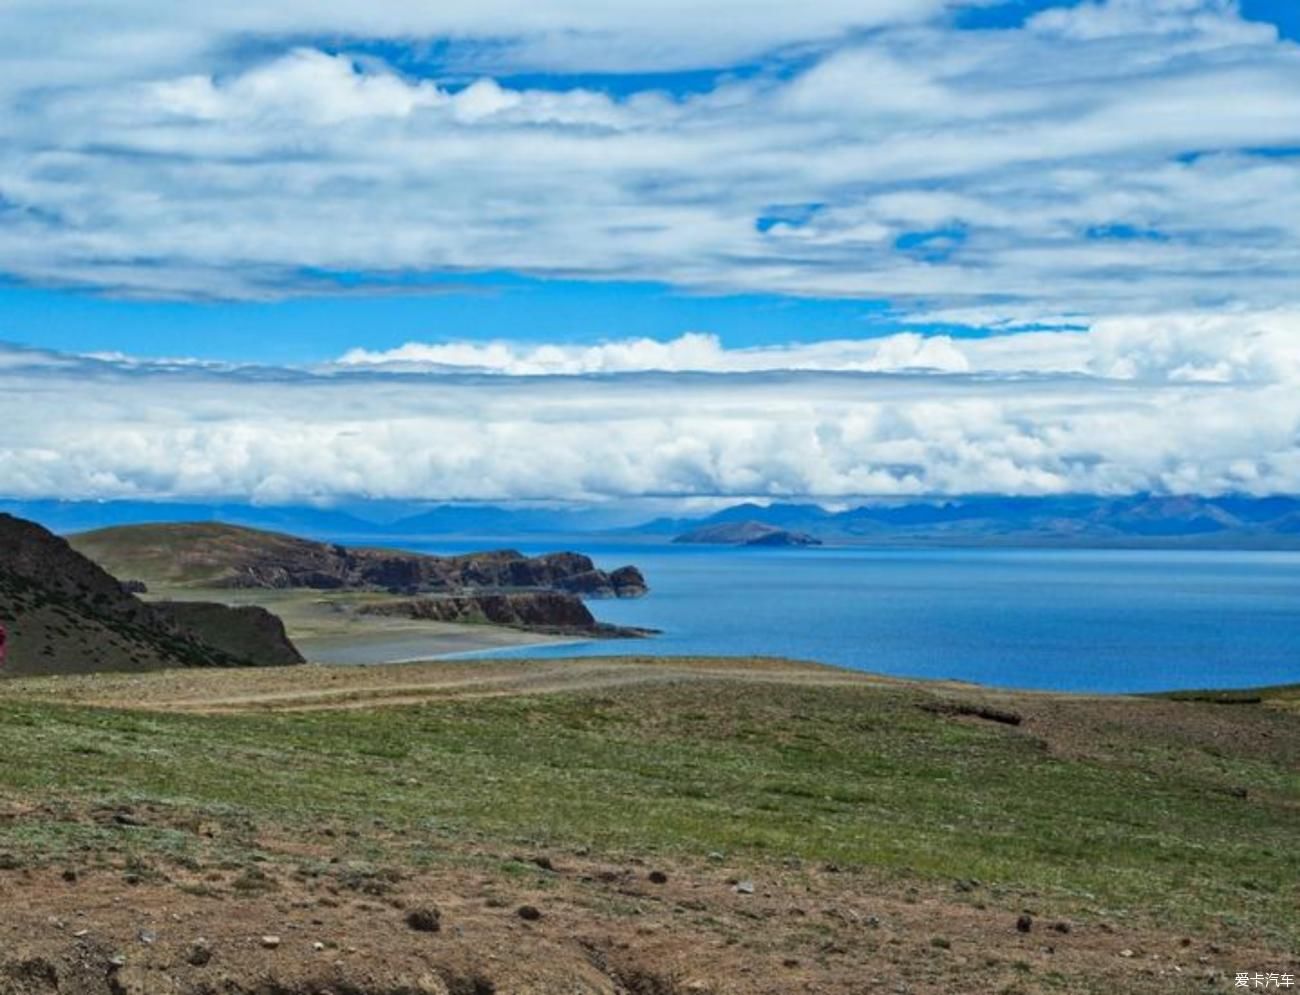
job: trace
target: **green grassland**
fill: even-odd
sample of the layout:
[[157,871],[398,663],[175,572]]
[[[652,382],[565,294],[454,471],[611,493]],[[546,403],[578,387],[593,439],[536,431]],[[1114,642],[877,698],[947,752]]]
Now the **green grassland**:
[[[104,709],[53,703],[7,691],[0,696],[0,804],[41,804],[40,816],[0,821],[0,850],[21,862],[68,861],[121,838],[83,816],[93,806],[155,805],[181,818],[300,834],[332,826],[360,858],[399,865],[434,859],[440,841],[522,841],[701,860],[715,850],[757,865],[799,857],[900,880],[970,879],[1041,896],[1042,901],[1084,916],[1141,916],[1188,929],[1210,924],[1247,930],[1293,949],[1300,945],[1300,718],[1285,700],[1246,705],[1146,700],[998,699],[1026,712],[1025,726],[1013,727],[921,707],[968,693],[911,686],[838,686],[700,680],[625,689],[446,701],[394,708],[207,716]],[[132,860],[207,860],[212,844],[167,824],[131,833]],[[225,834],[221,846],[254,853],[256,832]]]

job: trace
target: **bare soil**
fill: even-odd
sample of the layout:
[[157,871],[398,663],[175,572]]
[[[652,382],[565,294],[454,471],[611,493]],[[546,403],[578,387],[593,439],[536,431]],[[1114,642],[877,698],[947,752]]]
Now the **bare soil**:
[[[432,873],[392,872],[391,880],[269,871],[250,888],[246,872],[144,872],[139,867],[79,870],[71,881],[58,869],[0,872],[0,992],[4,995],[344,995],[503,993],[634,995],[916,992],[986,993],[1093,992],[1097,993],[1230,991],[1235,970],[1298,970],[1276,952],[1218,936],[1181,936],[1149,923],[1080,921],[1044,915],[1036,895],[999,892],[976,883],[898,887],[862,870],[792,864],[757,874],[724,858],[704,865],[524,849],[517,853],[474,849],[446,854],[447,864]],[[330,839],[262,839],[268,854],[329,862]],[[408,911],[433,907],[439,914],[436,934],[409,927]],[[534,922],[520,917],[525,905],[541,913]]]

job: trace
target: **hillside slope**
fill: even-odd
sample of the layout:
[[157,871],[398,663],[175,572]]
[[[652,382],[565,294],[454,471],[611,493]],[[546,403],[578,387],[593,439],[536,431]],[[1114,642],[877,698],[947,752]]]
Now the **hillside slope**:
[[[280,639],[248,639],[244,647],[229,645],[221,633],[254,629],[273,632],[279,621],[259,609],[256,621],[247,613],[237,623],[235,610],[218,605],[204,606],[204,625],[195,629],[181,616],[145,603],[127,591],[117,579],[39,525],[0,514],[0,623],[8,630],[6,676],[106,671],[144,671],[170,667],[227,666],[302,662],[279,628]],[[205,640],[203,632],[218,634]]]
[[444,557],[382,549],[345,547],[276,533],[215,523],[194,523],[115,527],[77,535],[70,539],[75,548],[118,576],[174,586],[205,588],[285,588],[378,590],[409,593],[491,589],[544,589],[566,591],[590,597],[636,597],[646,592],[645,580],[635,567],[625,567],[609,573],[597,569],[588,557],[574,553],[556,553],[533,558],[508,550]]
[[1194,700],[1032,694],[898,680],[786,661],[738,658],[447,661],[379,667],[311,667],[16,682],[0,686],[0,884],[5,904],[0,993],[15,995],[806,995],[914,992],[950,995],[1223,995],[1239,970],[1300,973],[1295,816],[1300,807],[1300,701],[1294,688]]

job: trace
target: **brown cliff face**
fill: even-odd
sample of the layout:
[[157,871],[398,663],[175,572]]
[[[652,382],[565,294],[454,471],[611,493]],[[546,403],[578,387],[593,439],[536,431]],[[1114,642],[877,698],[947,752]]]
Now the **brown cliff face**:
[[181,630],[191,633],[206,644],[238,660],[253,661],[260,666],[288,666],[307,662],[289,639],[281,619],[266,609],[256,606],[234,606],[205,602],[156,602],[149,605],[153,610]]
[[[222,606],[208,606],[206,625],[193,629],[184,618],[141,601],[113,576],[77,552],[64,540],[33,523],[0,514],[0,623],[8,630],[6,675],[97,672],[104,670],[145,670],[189,666],[239,666],[302,661],[288,658],[282,626],[277,638],[273,631],[280,621],[240,616]],[[238,617],[234,630],[244,629],[238,648],[224,636]]]
[[598,622],[580,598],[574,594],[550,591],[460,594],[407,599],[365,606],[360,611],[364,614],[408,618],[423,621],[496,624],[537,632],[610,638],[643,636],[650,634],[649,630],[616,627]]
[[525,627],[550,626],[579,629],[592,628],[597,624],[592,614],[577,596],[553,592],[531,592],[504,594],[466,594],[412,599],[367,606],[362,609],[362,613],[443,622],[476,622]]
[[645,577],[637,567],[629,565],[615,570],[610,574],[610,578],[618,597],[624,598],[641,597],[647,594],[649,590]]

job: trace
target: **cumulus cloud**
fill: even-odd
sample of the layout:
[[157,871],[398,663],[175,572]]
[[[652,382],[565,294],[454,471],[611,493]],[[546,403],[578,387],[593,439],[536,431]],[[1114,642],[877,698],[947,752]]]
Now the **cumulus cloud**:
[[863,341],[830,341],[792,347],[725,349],[717,336],[691,332],[668,342],[643,338],[588,345],[537,345],[500,342],[481,344],[466,342],[439,344],[410,343],[392,350],[376,351],[355,348],[338,360],[340,367],[444,371],[458,370],[518,376],[569,375],[657,371],[734,373],[788,370],[889,371],[916,369],[961,372],[970,369],[967,357],[946,337],[926,337],[910,333]]
[[705,335],[658,343],[635,340],[596,347],[411,346],[386,356],[360,354],[318,369],[255,368],[114,356],[84,357],[0,348],[0,479],[6,496],[236,498],[281,502],[343,498],[616,501],[635,498],[852,497],[958,493],[1298,492],[1300,483],[1300,315],[1289,312],[1212,318],[1199,315],[1114,319],[1082,332],[1019,334],[971,341],[900,335],[874,343],[826,343],[759,350],[727,350]]
[[968,337],[909,332],[858,340],[836,340],[771,347],[726,348],[717,336],[692,332],[668,341],[640,338],[585,345],[566,345],[495,342],[408,343],[390,350],[352,349],[337,360],[337,368],[417,372],[463,372],[520,376],[541,376],[647,372],[749,373],[775,371],[971,373],[976,374],[1054,373],[1151,382],[1300,383],[1300,311],[1248,314],[1181,314],[1104,319],[1085,332],[1065,330]]
[[[0,54],[9,69],[0,80],[0,272],[34,283],[96,287],[124,295],[260,297],[313,291],[324,275],[511,270],[541,276],[654,280],[690,290],[890,299],[902,310],[991,323],[1294,303],[1300,256],[1300,169],[1294,156],[1259,154],[1300,146],[1300,50],[1269,26],[1244,20],[1232,0],[1101,0],[1043,11],[1018,29],[971,31],[954,28],[942,0],[826,0],[805,8],[762,0],[654,4],[328,4],[182,5],[130,0],[100,11],[66,0],[17,0],[0,6]],[[674,96],[654,81],[626,80],[616,95],[537,74],[701,68],[721,69],[712,85]],[[524,88],[506,77],[524,71],[540,82]],[[54,26],[77,17],[76,35]]]

